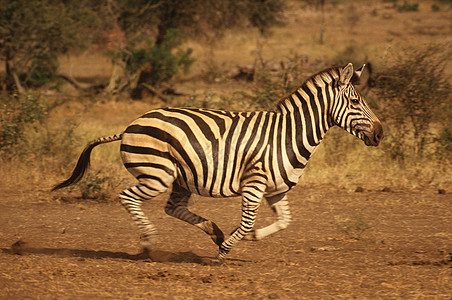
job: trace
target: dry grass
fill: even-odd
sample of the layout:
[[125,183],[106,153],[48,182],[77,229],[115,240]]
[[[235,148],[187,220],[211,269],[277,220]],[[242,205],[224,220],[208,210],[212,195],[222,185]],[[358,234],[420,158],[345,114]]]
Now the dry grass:
[[[273,34],[266,38],[260,37],[256,31],[248,30],[228,32],[222,40],[212,45],[194,41],[189,42],[198,60],[190,74],[181,77],[174,83],[197,95],[196,101],[191,101],[188,96],[174,97],[170,104],[149,97],[141,101],[132,101],[126,98],[114,100],[98,97],[80,98],[70,101],[54,110],[46,124],[38,126],[38,131],[31,130],[26,138],[39,141],[42,132],[63,132],[73,125],[73,139],[66,152],[73,155],[72,159],[56,154],[44,159],[40,156],[33,161],[24,163],[22,158],[14,158],[9,161],[3,161],[0,173],[2,184],[9,185],[16,182],[28,182],[48,187],[69,174],[77,156],[87,142],[94,138],[120,132],[135,118],[152,108],[170,105],[197,104],[208,96],[211,101],[210,108],[221,102],[220,96],[232,97],[236,91],[250,90],[250,83],[222,79],[218,82],[208,83],[203,80],[207,64],[212,64],[221,72],[226,73],[236,65],[253,64],[256,58],[256,49],[260,48],[262,59],[278,63],[281,58],[297,54],[307,58],[301,67],[307,75],[318,71],[324,67],[342,60],[350,60],[356,63],[372,62],[376,66],[386,63],[393,55],[407,45],[418,46],[428,43],[452,41],[451,11],[445,4],[439,12],[431,12],[431,1],[421,2],[419,12],[396,12],[391,3],[368,1],[341,1],[337,6],[327,5],[325,12],[325,39],[323,43],[319,42],[322,15],[320,11],[301,2],[292,1],[282,26],[273,29]],[[357,185],[376,186],[396,186],[445,188],[452,183],[451,168],[428,160],[401,165],[390,160],[383,147],[367,148],[358,140],[338,130],[330,133],[313,157],[303,178],[303,182],[326,184],[352,188]],[[98,83],[107,81],[113,67],[100,51],[91,51],[79,56],[61,58],[61,71],[72,75],[86,82]],[[117,143],[100,147],[94,151],[92,163],[93,170],[118,177],[132,179],[121,167]],[[229,103],[233,108],[246,107],[247,103]],[[60,90],[74,92],[70,87],[65,86]]]

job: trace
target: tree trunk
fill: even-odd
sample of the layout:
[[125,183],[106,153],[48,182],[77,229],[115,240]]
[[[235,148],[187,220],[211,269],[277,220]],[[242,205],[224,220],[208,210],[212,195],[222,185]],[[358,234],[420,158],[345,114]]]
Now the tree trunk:
[[111,77],[108,85],[105,89],[105,92],[109,94],[116,95],[126,91],[131,95],[139,86],[139,81],[141,73],[141,70],[132,73],[126,70],[122,65],[115,63]]
[[111,75],[109,83],[105,89],[105,92],[109,94],[118,94],[124,89],[127,84],[126,80],[125,79],[125,72],[124,67],[116,63],[115,62],[113,69],[112,75]]
[[[12,85],[14,85],[16,89],[19,94],[24,94],[26,91],[27,90],[23,87],[17,74],[11,66],[9,60],[7,60],[5,65],[6,69],[7,81],[8,79],[11,83],[12,84],[7,84],[7,88],[8,90],[12,90],[13,89]],[[12,82],[11,80],[12,78]]]
[[21,84],[19,79],[17,75],[13,70],[11,73],[15,83],[15,85],[19,94],[25,94],[26,90],[25,89]]
[[325,0],[320,0],[321,12],[321,23],[320,36],[319,40],[320,44],[324,44],[325,40],[325,10],[324,8],[325,4]]

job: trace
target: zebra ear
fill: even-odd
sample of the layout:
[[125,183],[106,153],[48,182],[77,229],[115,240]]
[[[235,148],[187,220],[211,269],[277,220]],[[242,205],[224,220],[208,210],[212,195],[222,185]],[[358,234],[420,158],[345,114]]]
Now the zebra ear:
[[350,81],[354,73],[354,71],[352,63],[348,63],[347,65],[340,70],[340,77],[339,79],[341,84],[343,85],[347,85]]
[[358,79],[361,75],[366,65],[364,63],[360,68],[355,71],[355,73],[358,77]]

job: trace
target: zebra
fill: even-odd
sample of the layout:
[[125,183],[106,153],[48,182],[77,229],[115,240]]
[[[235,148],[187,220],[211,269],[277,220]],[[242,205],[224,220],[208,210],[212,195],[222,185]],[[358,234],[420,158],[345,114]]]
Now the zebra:
[[[167,214],[193,225],[208,234],[219,249],[216,259],[223,261],[235,244],[243,239],[259,240],[287,227],[292,220],[287,199],[287,192],[296,185],[308,161],[329,129],[334,126],[338,126],[362,140],[368,146],[377,146],[383,137],[383,131],[381,123],[354,86],[358,83],[365,65],[355,71],[350,63],[344,66],[331,67],[312,76],[290,94],[280,99],[274,110],[238,112],[200,108],[160,108],[149,111],[131,123],[122,133],[93,140],[84,149],[70,178],[54,186],[53,190],[66,187],[79,181],[89,168],[91,150],[98,145],[121,140],[120,152],[124,166],[138,180],[137,184],[120,192],[119,199],[138,227],[144,252],[149,254],[155,242],[157,234],[156,228],[149,220],[141,208],[142,203],[173,187],[164,210]],[[191,194],[213,197],[226,197],[241,196],[242,215],[239,226],[227,238],[215,223],[189,211],[188,204]],[[262,198],[266,200],[276,215],[276,221],[269,226],[255,230],[253,228]]]

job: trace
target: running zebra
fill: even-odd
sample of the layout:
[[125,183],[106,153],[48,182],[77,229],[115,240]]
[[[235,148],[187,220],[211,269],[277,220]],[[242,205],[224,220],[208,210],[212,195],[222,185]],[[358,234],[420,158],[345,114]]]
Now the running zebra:
[[[189,223],[206,232],[219,247],[218,259],[223,259],[235,244],[243,238],[258,240],[287,227],[291,219],[286,193],[297,183],[309,159],[331,126],[336,125],[361,139],[367,146],[377,146],[384,135],[381,124],[355,87],[365,66],[355,71],[350,63],[344,67],[333,67],[312,76],[291,94],[281,99],[274,111],[244,112],[235,112],[207,109],[183,108],[167,108],[151,110],[130,124],[122,134],[97,139],[89,143],[82,153],[70,178],[55,186],[53,190],[66,187],[79,181],[88,169],[92,149],[100,144],[121,140],[121,154],[124,165],[132,175],[137,178],[138,184],[123,191],[119,196],[122,204],[139,227],[142,245],[145,251],[152,249],[156,236],[156,230],[141,209],[142,202],[160,194],[172,186],[172,191],[165,208],[166,213]],[[242,217],[238,228],[226,239],[220,229],[215,223],[189,211],[187,207],[191,193],[213,197],[228,197],[242,195]],[[264,197],[277,216],[276,222],[264,228],[253,230],[258,209]]]

